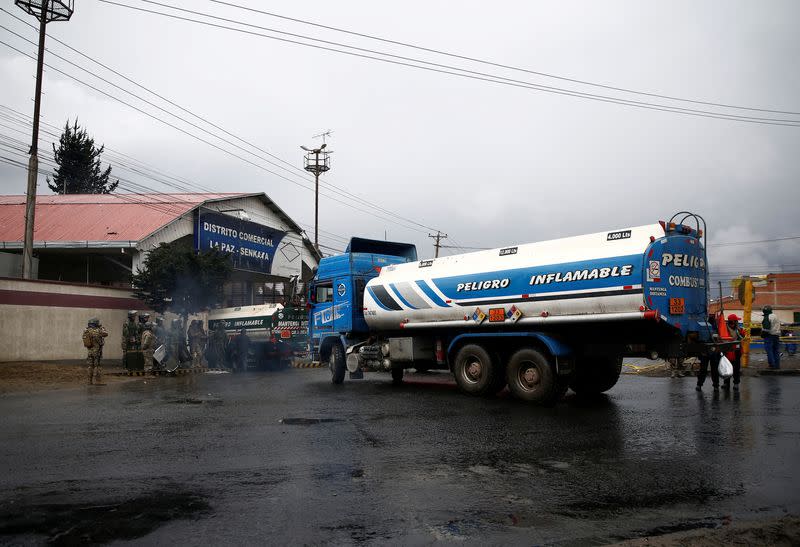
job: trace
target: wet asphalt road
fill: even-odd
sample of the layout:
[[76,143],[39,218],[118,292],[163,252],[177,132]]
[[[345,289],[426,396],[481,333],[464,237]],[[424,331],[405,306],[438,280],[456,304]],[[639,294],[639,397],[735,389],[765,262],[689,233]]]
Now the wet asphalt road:
[[741,395],[713,397],[708,384],[703,394],[694,392],[694,379],[624,377],[609,395],[588,401],[569,396],[553,408],[536,408],[509,398],[481,399],[464,396],[440,381],[443,375],[413,375],[414,384],[394,389],[384,374],[332,387],[327,370],[303,370],[247,375],[218,375],[140,380],[112,386],[0,396],[0,465],[0,543],[18,544],[129,541],[139,544],[428,544],[441,540],[462,544],[594,544],[681,529],[719,526],[728,516],[745,519],[800,511],[800,377],[746,378]]

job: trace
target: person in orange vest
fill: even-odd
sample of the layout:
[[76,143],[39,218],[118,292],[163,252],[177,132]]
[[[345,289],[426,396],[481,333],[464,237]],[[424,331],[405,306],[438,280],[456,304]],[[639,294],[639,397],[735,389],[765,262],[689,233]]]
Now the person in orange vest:
[[[739,327],[740,318],[734,314],[730,314],[727,318],[727,325],[726,323],[727,332],[732,341],[738,342],[734,350],[724,353],[733,366],[733,390],[738,392],[741,376],[741,358],[742,354],[741,345],[741,341],[744,337],[744,333],[743,329]],[[731,384],[731,377],[724,379],[723,390],[730,390]]]

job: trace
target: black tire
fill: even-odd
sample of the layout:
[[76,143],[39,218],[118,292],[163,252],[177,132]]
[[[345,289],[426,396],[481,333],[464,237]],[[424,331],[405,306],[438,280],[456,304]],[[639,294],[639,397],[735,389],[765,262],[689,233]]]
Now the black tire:
[[331,349],[331,352],[329,358],[329,366],[331,373],[331,380],[333,384],[342,384],[345,377],[346,367],[344,350],[340,343],[335,343]]
[[598,394],[609,390],[616,384],[620,376],[622,368],[622,357],[595,357],[581,359],[577,361],[575,371],[570,386],[576,394],[585,395]]
[[403,381],[404,369],[400,367],[393,366],[391,370],[392,380],[393,385],[401,385]]
[[465,393],[478,396],[497,393],[496,387],[498,383],[497,377],[501,370],[497,363],[483,347],[477,344],[469,344],[462,347],[457,353],[453,368],[453,372],[458,387]]
[[552,366],[548,359],[538,351],[531,348],[523,348],[514,353],[508,362],[506,374],[509,389],[514,396],[525,401],[546,405],[554,403],[558,395],[556,376]]

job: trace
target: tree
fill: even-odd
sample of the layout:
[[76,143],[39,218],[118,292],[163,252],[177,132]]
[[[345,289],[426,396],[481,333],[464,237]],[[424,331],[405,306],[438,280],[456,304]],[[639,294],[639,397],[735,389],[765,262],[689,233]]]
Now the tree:
[[54,159],[58,166],[53,173],[53,180],[47,179],[48,186],[54,192],[61,194],[109,194],[117,188],[119,181],[109,181],[111,166],[102,171],[100,157],[104,150],[104,144],[97,149],[93,139],[89,137],[86,130],[78,126],[77,118],[71,128],[67,119],[64,131],[61,136],[58,149],[53,143]]
[[224,253],[214,249],[198,252],[183,242],[163,243],[148,253],[143,265],[131,278],[135,297],[144,302],[160,314],[168,310],[180,315],[185,319],[190,315],[215,306],[222,298],[224,284],[229,278],[233,269],[228,253]]

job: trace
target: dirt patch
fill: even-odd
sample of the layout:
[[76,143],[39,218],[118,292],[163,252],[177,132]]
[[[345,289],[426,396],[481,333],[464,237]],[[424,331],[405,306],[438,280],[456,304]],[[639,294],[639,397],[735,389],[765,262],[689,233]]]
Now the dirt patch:
[[[11,362],[0,363],[0,394],[18,392],[27,392],[58,389],[83,385],[87,383],[88,374],[86,364],[73,363]],[[129,381],[131,377],[115,376],[105,373],[110,370],[104,366],[103,382],[107,384]],[[102,389],[101,385],[96,389]]]
[[698,526],[701,530],[693,530],[646,537],[625,541],[614,545],[625,547],[720,547],[732,545],[752,545],[795,546],[800,544],[800,517],[794,516],[753,521],[743,521],[730,524],[714,529]]

